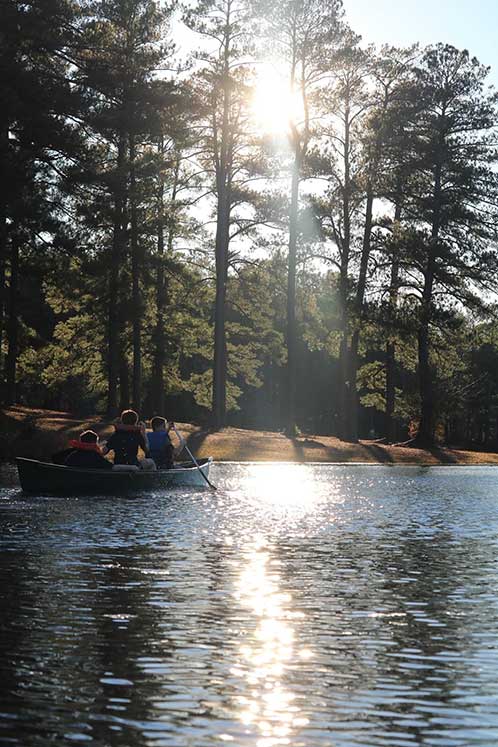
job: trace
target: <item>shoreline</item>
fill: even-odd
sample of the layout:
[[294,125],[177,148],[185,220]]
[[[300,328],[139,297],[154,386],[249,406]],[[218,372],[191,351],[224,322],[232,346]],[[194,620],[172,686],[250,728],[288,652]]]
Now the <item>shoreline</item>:
[[[435,466],[489,466],[498,465],[498,453],[494,452],[446,447],[435,447],[428,450],[399,446],[389,446],[368,440],[363,440],[355,444],[341,441],[335,437],[310,434],[304,434],[294,439],[289,439],[281,433],[270,431],[259,431],[230,427],[216,432],[205,430],[192,424],[176,422],[178,429],[186,440],[191,451],[198,457],[212,456],[215,461],[224,462],[305,464]],[[82,430],[92,428],[103,438],[109,437],[113,428],[112,423],[98,418],[80,417],[64,412],[15,406],[0,411],[0,461],[9,462],[20,456],[43,460],[49,458],[51,454],[65,447],[70,439],[77,437]]]
[[261,460],[243,460],[215,459],[214,463],[221,465],[263,465],[261,464],[288,466],[300,465],[315,466],[323,466],[346,467],[351,466],[382,467],[432,468],[447,467],[493,467],[498,466],[498,461],[478,462],[456,462],[452,463],[446,462],[438,462],[430,463],[397,461],[399,462],[392,462],[342,461],[335,461],[331,462],[321,461],[307,461],[303,462],[293,461],[272,461],[260,459]]

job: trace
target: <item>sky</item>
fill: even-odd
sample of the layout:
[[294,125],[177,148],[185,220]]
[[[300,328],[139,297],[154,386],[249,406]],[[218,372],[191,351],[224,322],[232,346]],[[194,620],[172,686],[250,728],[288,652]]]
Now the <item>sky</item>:
[[419,42],[423,45],[440,42],[449,43],[460,49],[466,49],[482,63],[491,67],[490,82],[498,88],[498,0],[342,0],[350,24],[354,31],[361,34],[365,43],[388,44],[404,46]]

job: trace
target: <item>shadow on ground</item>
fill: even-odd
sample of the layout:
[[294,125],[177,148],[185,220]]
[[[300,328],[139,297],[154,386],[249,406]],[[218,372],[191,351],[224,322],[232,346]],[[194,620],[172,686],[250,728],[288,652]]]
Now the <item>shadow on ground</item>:
[[443,449],[436,447],[431,448],[427,449],[441,464],[458,464],[459,462],[457,455],[447,448]]
[[369,456],[373,457],[373,461],[384,463],[394,463],[394,459],[388,450],[378,445],[374,444],[367,444],[363,443],[362,447],[369,455]]
[[[186,439],[186,443],[189,449],[195,456],[198,455],[204,442],[208,436],[210,432],[209,430],[202,430],[198,431],[194,431],[189,434]],[[188,454],[184,448],[181,453],[186,457],[188,457]]]

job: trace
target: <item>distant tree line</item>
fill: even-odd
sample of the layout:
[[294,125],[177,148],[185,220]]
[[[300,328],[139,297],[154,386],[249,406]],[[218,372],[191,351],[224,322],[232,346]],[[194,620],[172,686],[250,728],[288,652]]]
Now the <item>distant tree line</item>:
[[[130,405],[147,414],[164,413],[221,427],[226,424],[334,434],[346,440],[375,436],[430,445],[438,438],[491,445],[498,441],[498,336],[495,323],[498,258],[497,95],[488,83],[489,70],[466,52],[441,44],[425,48],[365,47],[349,26],[339,0],[197,0],[186,8],[148,0],[4,0],[0,12],[0,357],[3,402],[113,415]],[[264,131],[252,103],[266,65],[276,70],[294,106],[282,131]]]

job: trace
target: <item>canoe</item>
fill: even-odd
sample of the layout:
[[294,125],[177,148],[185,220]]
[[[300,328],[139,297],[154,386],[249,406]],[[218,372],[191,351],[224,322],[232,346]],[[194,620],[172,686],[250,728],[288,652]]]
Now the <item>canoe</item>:
[[[180,463],[170,470],[144,471],[140,470],[132,472],[77,468],[43,462],[20,457],[16,459],[21,487],[24,492],[45,495],[100,495],[145,492],[180,487],[206,487],[207,483],[196,467],[190,463]],[[199,465],[207,478],[212,458],[198,460]]]

